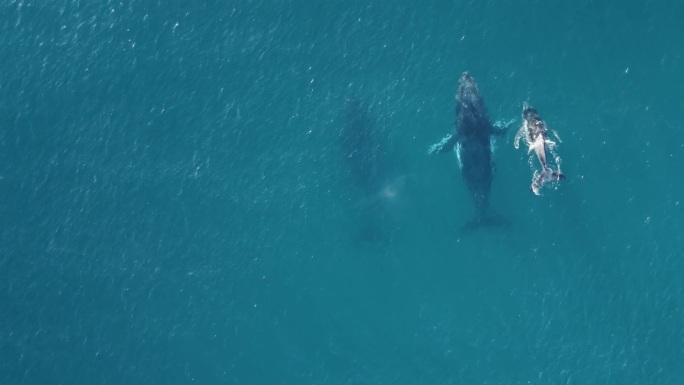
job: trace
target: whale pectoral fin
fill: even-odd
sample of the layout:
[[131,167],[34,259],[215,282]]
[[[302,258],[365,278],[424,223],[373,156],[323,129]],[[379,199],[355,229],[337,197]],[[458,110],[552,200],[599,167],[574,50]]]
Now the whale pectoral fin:
[[463,170],[463,166],[461,158],[461,146],[460,142],[456,144],[456,146],[455,150],[458,163],[459,167],[459,170]]
[[524,134],[524,126],[522,126],[517,132],[514,138],[514,145],[515,149],[519,149],[519,143],[522,138],[523,138]]
[[428,150],[428,154],[441,153],[452,152],[454,149],[458,141],[457,137],[454,135],[448,134],[450,135],[445,136],[441,141],[437,143],[432,145]]
[[504,136],[507,130],[507,127],[499,124],[499,122],[495,122],[491,127],[491,135],[496,136]]
[[492,129],[492,135],[499,136],[504,136],[513,125],[515,122],[514,118],[507,121],[501,120],[496,121],[492,126],[491,131]]
[[558,141],[560,143],[562,143],[562,141],[558,135],[557,131],[552,129],[551,130],[551,131],[555,137]]

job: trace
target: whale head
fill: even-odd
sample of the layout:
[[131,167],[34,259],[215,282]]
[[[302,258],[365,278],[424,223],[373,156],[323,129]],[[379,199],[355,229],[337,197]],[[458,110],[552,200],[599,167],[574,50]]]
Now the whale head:
[[487,112],[484,102],[480,94],[477,84],[473,78],[468,72],[464,72],[459,79],[459,84],[456,96],[456,109],[457,121],[461,127],[476,127],[485,126],[488,121]]

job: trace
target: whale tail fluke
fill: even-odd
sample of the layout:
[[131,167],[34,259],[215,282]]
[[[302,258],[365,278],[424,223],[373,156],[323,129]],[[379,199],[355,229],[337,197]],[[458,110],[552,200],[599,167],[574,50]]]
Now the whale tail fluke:
[[462,226],[461,231],[466,233],[475,231],[480,229],[487,228],[505,228],[511,225],[510,221],[503,217],[497,214],[489,213],[481,213],[473,219]]
[[530,189],[535,195],[540,195],[539,191],[546,183],[551,182],[555,182],[566,179],[565,175],[559,170],[555,171],[548,167],[545,167],[542,172],[538,173],[538,175],[535,171],[536,176],[533,179]]

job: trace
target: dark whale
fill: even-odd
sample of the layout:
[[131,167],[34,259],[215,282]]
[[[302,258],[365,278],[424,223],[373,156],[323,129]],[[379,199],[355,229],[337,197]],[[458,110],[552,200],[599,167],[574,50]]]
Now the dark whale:
[[[539,191],[546,183],[565,179],[565,175],[560,171],[560,158],[555,151],[556,143],[548,138],[548,132],[551,131],[559,142],[561,142],[556,131],[548,128],[537,111],[526,103],[523,103],[522,120],[522,124],[514,139],[514,148],[519,148],[520,139],[524,139],[528,147],[528,153],[534,152],[538,159],[542,167],[541,172],[535,171],[530,189],[535,195],[540,195]],[[553,170],[549,165],[547,158],[547,151],[551,153],[557,170]]]
[[499,124],[493,125],[490,121],[486,107],[474,79],[467,71],[460,76],[456,97],[455,118],[455,134],[447,136],[440,142],[430,147],[429,153],[444,153],[456,150],[463,177],[474,203],[476,214],[475,219],[466,224],[465,228],[469,229],[485,225],[501,225],[506,223],[502,220],[492,215],[490,208],[490,194],[493,176],[492,141],[493,136],[503,136],[507,130],[507,125]]

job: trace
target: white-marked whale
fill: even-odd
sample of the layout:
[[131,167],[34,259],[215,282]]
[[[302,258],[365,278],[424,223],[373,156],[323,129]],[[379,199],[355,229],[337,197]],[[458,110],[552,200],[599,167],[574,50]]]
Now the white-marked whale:
[[[540,189],[549,182],[558,181],[566,178],[560,169],[560,157],[556,154],[555,149],[557,144],[548,138],[548,132],[551,131],[557,140],[561,142],[560,138],[555,130],[550,130],[542,119],[537,111],[526,102],[523,103],[522,118],[522,124],[515,137],[514,142],[515,149],[518,149],[520,140],[524,139],[528,147],[528,153],[534,152],[542,167],[541,171],[535,171],[530,189],[536,195],[540,195]],[[556,165],[557,169],[553,170],[549,165],[547,158],[547,151],[553,156],[553,160]]]

